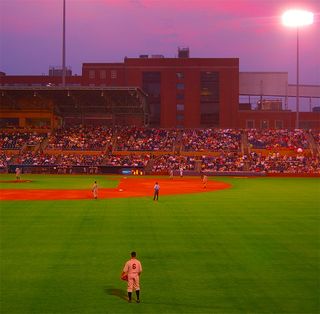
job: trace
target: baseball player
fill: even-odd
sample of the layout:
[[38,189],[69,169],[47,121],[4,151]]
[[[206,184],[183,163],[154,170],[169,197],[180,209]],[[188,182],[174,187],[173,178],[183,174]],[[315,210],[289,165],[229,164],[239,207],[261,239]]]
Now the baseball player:
[[98,195],[98,186],[97,181],[95,181],[92,188],[92,191],[94,199],[97,199]]
[[203,188],[207,188],[207,181],[208,179],[206,175],[204,173],[203,176],[202,180],[203,184]]
[[153,200],[155,201],[156,200],[158,201],[160,186],[157,181],[154,186],[154,196]]
[[15,170],[16,178],[16,180],[20,180],[21,176],[21,169],[17,167]]
[[183,168],[181,165],[179,169],[180,176],[182,179],[183,175]]
[[142,271],[142,269],[141,262],[137,259],[136,258],[136,252],[132,251],[134,252],[131,252],[131,259],[127,261],[123,269],[123,271],[121,277],[127,275],[128,277],[127,289],[128,295],[128,302],[131,303],[132,297],[132,291],[135,290],[137,299],[136,302],[140,304],[140,275]]
[[170,179],[173,180],[174,174],[172,167],[169,171]]

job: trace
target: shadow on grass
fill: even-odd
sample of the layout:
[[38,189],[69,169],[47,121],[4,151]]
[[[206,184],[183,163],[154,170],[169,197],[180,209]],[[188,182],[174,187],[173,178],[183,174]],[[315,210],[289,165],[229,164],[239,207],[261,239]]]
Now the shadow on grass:
[[115,288],[105,287],[104,290],[106,294],[110,295],[115,296],[123,300],[127,300],[127,294],[126,290]]

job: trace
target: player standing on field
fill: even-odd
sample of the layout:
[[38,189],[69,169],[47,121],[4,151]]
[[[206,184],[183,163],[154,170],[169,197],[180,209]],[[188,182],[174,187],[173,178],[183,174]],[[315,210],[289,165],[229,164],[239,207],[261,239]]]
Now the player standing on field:
[[207,177],[204,173],[203,176],[202,180],[203,184],[203,188],[207,188]]
[[16,180],[20,180],[21,176],[21,169],[17,167],[15,170],[16,178]]
[[123,271],[121,277],[127,275],[128,277],[127,289],[128,295],[128,302],[131,302],[132,298],[132,294],[133,290],[135,290],[137,299],[136,302],[140,304],[140,275],[142,271],[142,269],[141,262],[137,259],[136,258],[136,252],[131,252],[131,259],[127,261],[123,269]]
[[153,200],[155,201],[156,200],[158,201],[160,186],[158,183],[159,182],[156,182],[154,188],[154,196]]
[[97,199],[98,195],[98,186],[97,181],[95,181],[92,188],[92,191],[94,199]]
[[183,175],[183,168],[181,165],[179,169],[180,176],[182,179]]

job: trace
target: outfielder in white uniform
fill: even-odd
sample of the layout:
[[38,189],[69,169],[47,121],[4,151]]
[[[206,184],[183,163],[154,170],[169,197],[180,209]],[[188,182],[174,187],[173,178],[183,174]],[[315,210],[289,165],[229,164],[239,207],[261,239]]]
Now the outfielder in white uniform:
[[136,252],[131,252],[131,259],[127,261],[123,269],[122,276],[127,275],[128,275],[128,282],[127,287],[128,297],[128,301],[131,302],[132,296],[132,291],[135,290],[137,299],[136,302],[140,304],[140,275],[142,271],[142,269],[141,262],[137,259],[136,258]]

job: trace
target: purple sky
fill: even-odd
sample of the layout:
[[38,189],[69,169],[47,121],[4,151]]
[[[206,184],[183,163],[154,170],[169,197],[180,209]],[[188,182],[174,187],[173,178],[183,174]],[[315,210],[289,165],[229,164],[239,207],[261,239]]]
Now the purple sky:
[[[285,9],[296,7],[308,9],[315,13],[315,23],[300,30],[300,84],[320,84],[320,0],[291,1],[285,0],[66,0],[67,12],[67,64],[72,67],[73,73],[80,74],[82,62],[122,62],[124,56],[136,57],[140,54],[162,54],[166,57],[176,57],[178,47],[189,47],[191,57],[240,57],[240,71],[280,71],[289,72],[289,83],[294,83],[296,78],[296,30],[281,25],[281,15]],[[0,0],[0,69],[9,75],[20,74],[26,75],[48,73],[49,65],[61,65],[62,27],[62,0]]]

